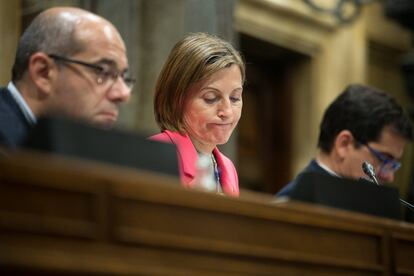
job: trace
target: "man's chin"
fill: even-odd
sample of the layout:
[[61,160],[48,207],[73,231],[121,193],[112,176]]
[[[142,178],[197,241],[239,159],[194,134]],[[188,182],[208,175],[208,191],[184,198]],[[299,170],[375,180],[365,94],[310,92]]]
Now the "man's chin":
[[92,124],[97,127],[105,129],[111,129],[114,125],[116,122],[116,117],[109,117],[105,116],[107,117],[102,117],[95,119],[97,120],[92,121]]

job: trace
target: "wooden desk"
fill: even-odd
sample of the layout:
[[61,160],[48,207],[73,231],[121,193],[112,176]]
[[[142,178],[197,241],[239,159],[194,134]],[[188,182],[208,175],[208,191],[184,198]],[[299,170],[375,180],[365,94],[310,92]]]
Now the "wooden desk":
[[22,154],[0,159],[0,275],[228,275],[414,275],[414,228],[411,224],[328,208],[292,202],[270,204],[267,197],[230,198],[181,188],[177,180],[144,172],[84,161],[37,154]]

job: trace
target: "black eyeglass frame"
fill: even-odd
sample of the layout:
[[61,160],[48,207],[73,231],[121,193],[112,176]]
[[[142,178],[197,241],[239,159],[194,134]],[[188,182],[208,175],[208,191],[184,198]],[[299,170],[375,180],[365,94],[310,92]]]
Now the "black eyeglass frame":
[[391,171],[391,172],[395,172],[401,168],[402,164],[395,159],[389,158],[384,154],[373,148],[366,143],[363,143],[356,140],[357,144],[364,146],[365,146],[374,157],[381,162],[381,165],[379,170],[378,173],[384,172],[387,173]]
[[401,166],[401,163],[393,159],[387,157],[382,153],[377,150],[373,149],[373,148],[366,144],[364,144],[368,149],[382,164],[380,170],[381,171],[383,170],[396,172]]
[[97,81],[98,84],[102,84],[109,78],[111,78],[114,82],[119,78],[117,77],[121,77],[123,81],[128,88],[128,89],[132,90],[134,84],[135,84],[136,80],[133,78],[126,76],[127,72],[122,73],[118,71],[113,70],[112,72],[108,72],[105,68],[99,65],[75,59],[69,58],[64,56],[53,54],[48,54],[49,57],[55,60],[60,61],[77,64],[94,70],[98,76]]

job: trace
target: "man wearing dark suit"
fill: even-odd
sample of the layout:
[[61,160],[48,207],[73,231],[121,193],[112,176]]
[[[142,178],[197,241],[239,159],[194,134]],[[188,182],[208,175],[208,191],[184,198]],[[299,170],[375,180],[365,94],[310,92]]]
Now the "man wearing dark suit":
[[13,146],[21,143],[25,136],[27,131],[31,125],[30,120],[27,119],[10,91],[6,88],[0,88],[0,144]]
[[[318,144],[319,151],[317,155],[301,173],[308,172],[313,172],[354,179],[365,177],[361,168],[364,161],[368,161],[374,166],[379,182],[391,183],[394,179],[394,173],[400,166],[399,160],[402,156],[406,143],[413,138],[412,128],[409,119],[399,104],[390,95],[375,88],[362,85],[350,85],[333,101],[325,112],[321,123]],[[296,183],[297,177],[277,193],[277,196],[289,196]]]
[[4,88],[0,88],[0,146],[15,147],[21,143],[30,127],[34,125],[39,117],[44,116],[58,115],[87,121],[95,125],[107,128],[114,124],[118,116],[118,104],[128,101],[134,80],[128,76],[128,64],[125,45],[119,33],[111,23],[103,18],[84,10],[71,7],[57,7],[46,10],[36,17],[20,38],[12,71],[12,81]]

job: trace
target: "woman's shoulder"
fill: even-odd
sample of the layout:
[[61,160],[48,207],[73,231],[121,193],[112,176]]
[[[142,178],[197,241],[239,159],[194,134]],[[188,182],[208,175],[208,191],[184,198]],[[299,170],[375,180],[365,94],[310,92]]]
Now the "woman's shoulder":
[[172,143],[176,144],[177,141],[176,140],[181,138],[179,133],[177,132],[166,130],[161,131],[163,132],[148,137],[148,139],[156,141]]
[[148,137],[149,140],[165,142],[171,142],[169,136],[164,132],[160,132],[162,133],[155,134],[151,136]]
[[148,137],[148,139],[152,140],[157,141],[172,143],[177,144],[181,144],[185,141],[189,140],[188,136],[180,134],[180,133],[168,130],[165,130],[160,133]]

